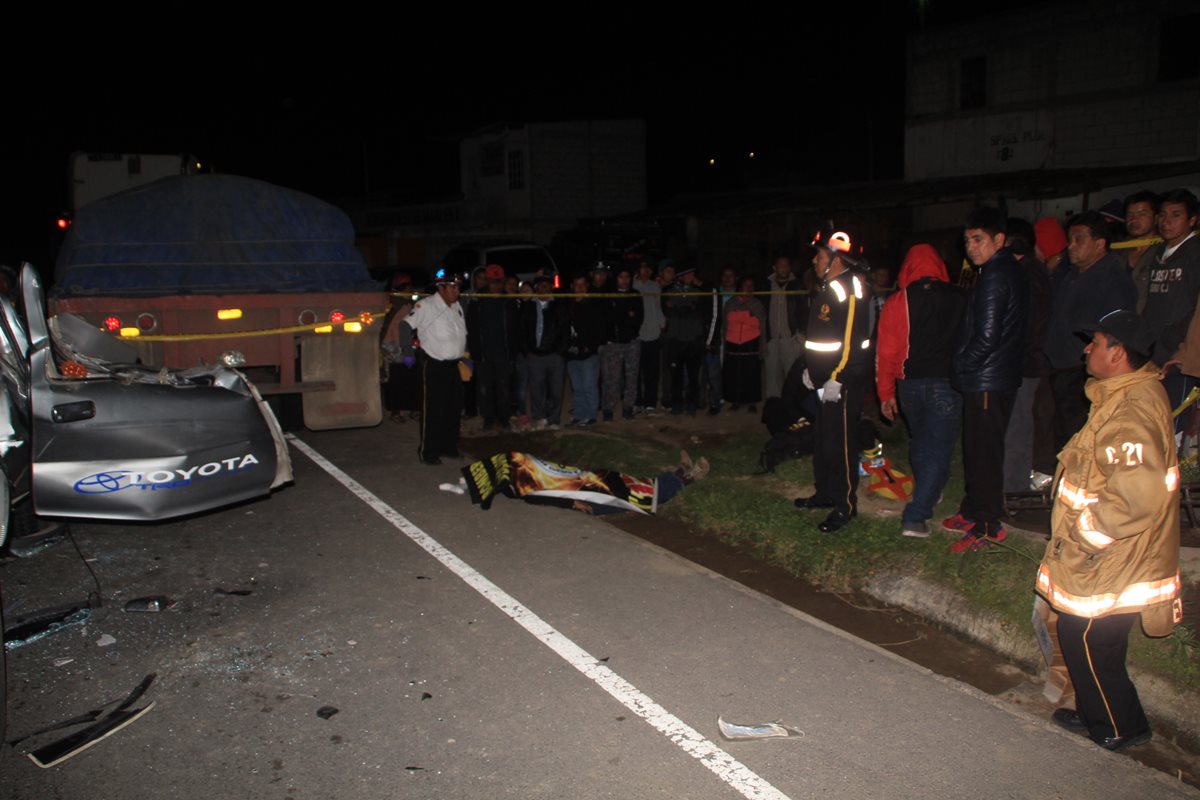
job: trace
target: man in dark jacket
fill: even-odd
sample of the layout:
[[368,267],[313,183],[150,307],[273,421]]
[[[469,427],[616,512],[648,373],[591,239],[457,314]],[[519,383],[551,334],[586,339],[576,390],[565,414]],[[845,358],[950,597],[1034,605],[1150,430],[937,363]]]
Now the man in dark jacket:
[[633,419],[637,390],[641,345],[639,334],[644,319],[644,308],[641,294],[632,287],[632,272],[627,268],[623,268],[617,273],[614,293],[616,297],[608,298],[607,343],[601,351],[603,402],[603,413],[605,422],[612,421],[617,399],[622,397],[622,412],[625,419]]
[[478,412],[483,420],[483,431],[489,431],[496,425],[508,430],[511,405],[510,377],[520,344],[516,299],[490,296],[503,294],[506,276],[503,266],[492,264],[485,270],[486,292],[478,294],[467,310],[468,349],[474,362],[474,373]]
[[566,354],[568,374],[573,391],[572,426],[589,426],[595,424],[599,408],[600,350],[607,340],[607,326],[609,306],[604,299],[588,297],[591,292],[587,277],[579,276],[572,281],[572,291],[575,296],[570,303],[568,312],[571,334]]
[[876,385],[883,416],[892,421],[901,410],[910,431],[910,461],[916,481],[914,492],[902,515],[901,531],[904,536],[923,538],[929,535],[927,523],[947,481],[961,422],[962,398],[950,383],[952,357],[959,337],[965,309],[965,293],[960,287],[950,284],[946,267],[932,245],[919,244],[911,248],[903,261],[898,278],[899,290],[889,297],[879,316],[877,328]]
[[[1050,444],[1039,443],[1040,417],[1037,401],[1046,367],[1043,346],[1052,300],[1050,281],[1045,265],[1036,255],[1036,235],[1032,224],[1022,218],[1008,218],[1006,232],[1008,246],[1023,269],[1029,288],[1029,300],[1022,361],[1022,382],[1016,397],[1005,439],[1004,488],[1006,492],[1021,492],[1030,490],[1039,453],[1048,452],[1050,459],[1054,459],[1057,452],[1052,445],[1051,423],[1046,423],[1044,436]],[[1047,391],[1045,402],[1048,408],[1054,406]],[[1050,417],[1053,412],[1047,411],[1044,416]]]
[[[1090,404],[1083,390],[1088,376],[1083,360],[1085,341],[1077,332],[1095,324],[1100,318],[1115,310],[1136,310],[1137,290],[1127,270],[1108,248],[1107,225],[1098,211],[1090,211],[1072,217],[1067,223],[1069,266],[1058,284],[1044,341],[1044,352],[1050,367],[1049,381],[1054,403],[1054,452],[1058,452],[1086,421]],[[1042,469],[1043,472],[1052,473],[1054,469]]]
[[1028,289],[1023,271],[1006,245],[1006,218],[998,209],[978,208],[967,219],[964,236],[967,257],[979,272],[969,295],[962,337],[953,362],[952,380],[964,399],[964,472],[966,491],[958,513],[942,522],[946,530],[963,533],[963,538],[952,546],[951,551],[959,554],[1007,537],[1000,520],[1003,513],[1003,473],[1005,432],[1022,378],[1022,356],[1028,301]]
[[676,273],[676,281],[662,292],[662,302],[666,325],[663,337],[665,355],[670,368],[671,412],[674,416],[683,413],[685,406],[688,414],[694,416],[698,406],[700,367],[704,355],[703,336],[703,319],[700,304],[700,298],[696,297],[692,269],[687,268]]
[[[1142,315],[1156,339],[1153,352],[1154,362],[1164,366],[1183,342],[1200,293],[1200,238],[1195,231],[1200,214],[1200,206],[1195,195],[1185,189],[1174,189],[1161,197],[1158,215],[1158,229],[1164,241],[1156,248],[1154,265],[1151,270],[1147,301]],[[1163,387],[1173,408],[1180,404],[1195,381],[1172,367],[1164,377]]]
[[546,276],[536,276],[534,282],[536,295],[522,304],[520,312],[521,346],[527,358],[528,374],[528,389],[530,394],[532,415],[538,429],[558,429],[561,419],[564,383],[564,368],[563,355],[567,348],[570,330],[564,306],[553,295],[553,279]]

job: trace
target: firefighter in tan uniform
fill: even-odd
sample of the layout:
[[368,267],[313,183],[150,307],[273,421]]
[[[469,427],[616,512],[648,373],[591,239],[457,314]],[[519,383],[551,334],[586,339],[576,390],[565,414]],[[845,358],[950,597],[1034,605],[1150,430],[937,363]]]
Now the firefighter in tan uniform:
[[1091,740],[1111,751],[1146,743],[1151,739],[1151,730],[1125,665],[1129,631],[1138,617],[1147,636],[1167,636],[1182,619],[1179,567],[1179,474],[1170,409],[1157,367],[1149,360],[1154,338],[1140,317],[1131,311],[1114,311],[1091,326],[1092,341],[1085,350],[1090,379],[1085,388],[1092,405],[1087,422],[1060,452],[1052,520],[1052,537],[1038,572],[1036,589],[1058,614],[1057,633],[1075,691],[1077,712],[1062,707],[1053,714],[1055,722],[1069,728],[1085,729]]
[[812,497],[795,499],[795,506],[804,509],[830,509],[829,515],[818,527],[821,532],[832,533],[841,529],[857,514],[858,452],[857,432],[864,396],[870,382],[874,356],[870,334],[870,284],[856,270],[857,262],[851,255],[851,241],[847,234],[838,231],[827,239],[815,241],[814,272],[822,284],[810,303],[805,348],[805,385],[817,389],[820,399],[814,425],[815,439],[813,466],[816,492]]

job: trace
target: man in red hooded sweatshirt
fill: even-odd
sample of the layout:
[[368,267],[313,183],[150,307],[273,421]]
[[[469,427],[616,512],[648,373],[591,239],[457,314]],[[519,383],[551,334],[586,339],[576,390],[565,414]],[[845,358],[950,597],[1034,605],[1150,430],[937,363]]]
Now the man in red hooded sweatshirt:
[[892,421],[900,410],[910,431],[910,461],[917,484],[902,517],[902,535],[921,538],[929,536],[927,522],[947,480],[961,422],[962,396],[950,385],[951,361],[957,345],[965,310],[966,297],[962,288],[949,284],[946,266],[932,246],[920,243],[909,250],[899,271],[898,290],[886,302],[879,317],[876,357],[876,385],[883,415]]

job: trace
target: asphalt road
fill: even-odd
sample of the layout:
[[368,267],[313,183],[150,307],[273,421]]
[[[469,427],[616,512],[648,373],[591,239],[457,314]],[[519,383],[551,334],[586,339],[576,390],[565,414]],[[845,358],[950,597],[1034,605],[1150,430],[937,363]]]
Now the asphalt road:
[[[413,425],[300,436],[361,488],[360,495],[295,449],[296,482],[268,499],[193,519],[155,526],[77,525],[72,527],[101,584],[105,605],[87,622],[9,653],[9,736],[19,735],[124,696],[148,672],[158,676],[142,702],[156,702],[147,715],[60,766],[42,770],[21,754],[70,731],[46,734],[0,750],[0,798],[650,798],[654,797],[1017,798],[1196,797],[1196,793],[1160,774],[839,631],[583,514],[499,499],[487,513],[436,487],[457,478],[455,463],[431,469],[416,464]],[[87,596],[93,582],[69,543],[0,568],[9,615]],[[737,722],[782,721],[805,735],[768,741],[724,741],[717,730],[717,716]],[[127,599],[167,594],[177,605],[156,615],[124,613]]]

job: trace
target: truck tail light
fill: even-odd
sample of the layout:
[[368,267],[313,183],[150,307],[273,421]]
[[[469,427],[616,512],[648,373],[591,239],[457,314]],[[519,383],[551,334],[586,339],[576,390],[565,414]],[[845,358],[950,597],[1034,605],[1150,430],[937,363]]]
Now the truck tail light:
[[345,318],[345,314],[339,310],[333,310],[330,315],[330,322],[335,324],[339,324],[343,322]]
[[122,322],[120,318],[116,316],[109,316],[104,321],[104,330],[111,332],[115,332],[120,330],[122,326]]
[[122,337],[135,337],[140,336],[141,332],[137,327],[129,326],[131,327],[122,327],[119,332]]
[[356,321],[344,322],[343,328],[344,332],[351,333],[358,333],[362,331],[362,323]]
[[150,332],[156,329],[158,324],[156,318],[152,313],[144,312],[137,317],[136,326],[141,332]]
[[242,319],[243,314],[242,308],[231,308],[229,309],[218,309],[216,313],[219,321]]

